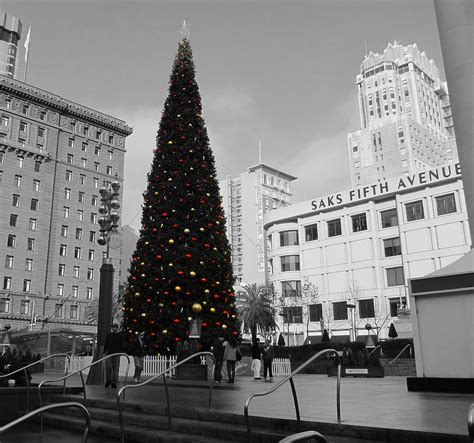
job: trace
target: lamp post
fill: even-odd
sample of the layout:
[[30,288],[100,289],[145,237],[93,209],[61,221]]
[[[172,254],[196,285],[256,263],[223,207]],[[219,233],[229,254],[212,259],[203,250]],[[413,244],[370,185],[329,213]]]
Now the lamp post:
[[[118,210],[120,207],[119,194],[120,184],[117,178],[110,184],[104,183],[102,187],[99,191],[101,196],[101,205],[99,209],[100,216],[99,221],[100,231],[100,235],[98,239],[98,244],[102,246],[106,246],[106,250],[103,256],[100,272],[99,299],[98,317],[97,338],[97,345],[94,353],[93,362],[99,360],[103,357],[105,340],[110,329],[112,318],[112,300],[114,269],[112,261],[110,257],[110,249],[116,249],[121,247],[122,243],[121,237],[118,231],[118,223],[120,216]],[[91,367],[89,373],[87,380],[87,385],[96,385],[104,383],[103,364],[98,364]]]
[[346,304],[347,308],[351,310],[352,323],[351,327],[353,336],[353,340],[355,343],[356,339],[356,335],[357,333],[355,321],[355,311],[356,305],[351,303],[348,303]]

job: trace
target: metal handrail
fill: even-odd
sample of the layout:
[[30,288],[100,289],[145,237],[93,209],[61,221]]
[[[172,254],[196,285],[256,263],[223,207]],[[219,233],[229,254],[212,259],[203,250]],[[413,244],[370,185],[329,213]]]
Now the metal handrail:
[[290,443],[304,441],[315,441],[318,443],[328,443],[328,441],[323,435],[318,432],[313,430],[308,430],[310,431],[306,431],[291,435],[278,441],[281,443]]
[[267,395],[272,393],[289,380],[291,386],[295,408],[297,422],[300,422],[300,415],[296,391],[294,384],[293,377],[295,375],[320,356],[324,354],[330,353],[335,355],[338,367],[337,372],[336,398],[337,400],[337,422],[341,424],[340,401],[341,366],[341,359],[338,353],[335,349],[327,349],[319,352],[310,358],[282,380],[276,384],[273,388],[266,392],[262,393],[254,393],[250,395],[245,404],[244,408],[244,412],[248,435],[248,442],[252,443],[252,436],[251,425],[248,411],[250,402],[253,398]]
[[55,382],[59,381],[64,380],[64,386],[66,386],[66,379],[78,373],[80,374],[83,389],[84,399],[84,406],[86,403],[86,392],[83,374],[82,372],[87,369],[111,357],[116,356],[125,356],[127,359],[127,368],[125,378],[125,383],[127,382],[130,365],[130,356],[125,353],[113,353],[115,354],[110,354],[96,361],[85,367],[57,379],[48,380],[44,380],[39,384],[38,389],[39,404],[42,405],[41,387],[42,387],[44,383],[49,382]]
[[[66,357],[68,361],[66,368],[66,375],[68,371],[70,364],[70,357],[68,353],[58,353],[54,354],[44,357],[37,361],[31,363],[27,365],[9,373],[0,375],[0,378],[5,378],[12,375],[25,370],[26,385],[27,389],[27,393],[26,412],[30,411],[29,410],[29,390],[30,386],[27,369],[45,361],[52,358],[59,357]],[[63,395],[65,392],[66,384],[64,382],[63,391]]]
[[19,424],[38,414],[41,414],[49,410],[54,409],[69,407],[76,407],[80,409],[84,414],[86,419],[86,426],[83,434],[82,441],[83,443],[87,443],[88,434],[90,427],[90,421],[91,419],[90,414],[86,407],[81,404],[77,402],[66,402],[62,403],[58,403],[44,406],[37,409],[28,413],[9,423],[0,428],[0,435],[14,427]]
[[471,442],[474,442],[474,404],[471,404],[469,408],[468,415],[468,419],[467,424],[468,428],[468,432]]
[[377,345],[369,354],[369,356],[373,354],[378,348],[382,348],[382,347],[381,343],[380,345]]
[[389,365],[392,365],[401,355],[406,349],[412,346],[411,344],[407,344],[393,360],[389,362]]
[[124,385],[118,392],[117,397],[117,401],[121,431],[121,443],[124,443],[125,439],[125,435],[121,401],[123,392],[123,399],[125,396],[125,390],[129,388],[137,388],[142,387],[162,376],[166,394],[168,415],[168,430],[171,435],[171,414],[169,396],[168,387],[165,375],[182,364],[199,356],[209,356],[212,358],[213,364],[209,388],[209,410],[211,409],[212,399],[212,392],[215,368],[215,358],[212,352],[206,351],[198,352],[176,363],[160,373],[141,383],[130,385]]

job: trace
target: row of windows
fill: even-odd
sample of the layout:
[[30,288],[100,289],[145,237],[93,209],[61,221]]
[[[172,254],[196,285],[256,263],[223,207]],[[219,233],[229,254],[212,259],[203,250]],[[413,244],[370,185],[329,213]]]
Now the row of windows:
[[[106,167],[106,171],[105,171],[107,175],[111,175],[113,174],[113,170],[112,166],[108,165]],[[84,158],[81,158],[81,162],[80,164],[82,168],[87,168],[88,161]],[[72,154],[68,154],[67,157],[67,163],[72,164],[74,164],[74,160]],[[100,172],[100,163],[98,162],[94,162],[94,168],[93,168],[95,172]],[[72,171],[68,171],[67,175],[66,176],[66,180],[71,181],[72,179]]]
[[[31,315],[32,305],[31,300],[21,300],[20,304],[19,315]],[[11,307],[11,300],[8,298],[0,298],[0,313],[10,313]],[[79,319],[79,305],[69,305],[69,314],[68,318],[75,320]],[[56,303],[54,307],[54,311],[53,316],[56,318],[63,318],[64,314],[64,307],[63,303]]]
[[[16,248],[17,244],[17,236],[13,234],[9,234],[7,238],[7,247],[14,248]],[[35,251],[36,249],[36,242],[35,238],[27,238],[26,247],[27,250],[31,251]]]
[[[61,276],[66,276],[66,264],[62,263],[60,263],[58,269],[58,275]],[[94,280],[94,270],[93,268],[89,268],[88,267],[86,276],[87,280]],[[74,267],[73,265],[73,277],[76,278],[80,278],[80,266],[75,265]]]
[[[17,157],[17,167],[20,168],[24,168],[25,166],[25,161],[27,161],[24,156],[20,155],[18,156]],[[41,165],[42,165],[41,161],[35,160],[34,163],[34,171],[36,172],[40,172],[41,170]],[[6,154],[4,151],[0,151],[0,163],[4,163],[6,158]]]
[[[357,300],[357,308],[349,308],[347,301],[335,302],[331,302],[332,312],[332,318],[334,321],[349,320],[348,309],[356,309],[355,315],[360,319],[369,319],[375,317],[375,308],[374,299],[364,299],[362,300]],[[303,323],[303,306],[283,307],[283,323]],[[329,316],[329,312],[323,313],[323,303],[309,304],[307,313],[309,322],[319,322]],[[397,317],[399,309],[406,305],[406,297],[401,298],[394,298],[388,299],[390,313],[390,317]]]
[[[17,248],[17,235],[13,234],[9,234],[7,237],[7,247],[13,248]],[[33,238],[27,238],[27,250],[34,251],[35,249],[36,240]],[[83,236],[83,228],[76,228],[75,233],[75,240],[82,240]],[[69,227],[66,225],[62,225],[60,233],[62,237],[68,237],[69,233]],[[89,231],[89,242],[97,242],[97,231]],[[88,251],[93,251],[92,249]]]
[[[452,192],[451,194],[435,197],[437,212],[439,216],[457,212],[455,197]],[[405,206],[407,221],[413,221],[425,218],[424,208],[422,199],[411,203],[406,203]],[[396,209],[390,209],[385,211],[380,212],[382,228],[386,228],[398,226],[398,217]],[[294,230],[280,232],[280,247],[299,245],[298,231]],[[365,213],[351,216],[352,228],[352,232],[359,232],[368,230],[367,221],[367,217]],[[327,229],[328,237],[338,236],[342,235],[342,223],[340,218],[327,221]],[[305,242],[318,240],[318,224],[305,226]]]
[[[85,125],[84,124],[80,125],[75,121],[71,120],[69,124],[69,129],[74,132],[78,131],[80,127],[81,125],[81,127],[80,131],[83,136],[89,137],[91,133],[89,126]],[[104,134],[101,130],[97,129],[96,129],[94,134],[95,138],[95,139],[100,141],[103,140],[107,140],[109,144],[113,144],[114,142],[114,135],[112,134]]]
[[[5,269],[14,269],[14,255],[6,255],[5,260]],[[34,262],[32,258],[25,258],[25,271],[32,272],[33,270],[33,264]],[[74,247],[74,259],[82,259],[82,247]],[[59,255],[64,257],[67,256],[67,245],[61,244],[59,248]],[[89,261],[95,261],[95,250],[89,248],[87,256]]]
[[[76,146],[76,140],[73,138],[69,138],[68,141],[68,147],[71,148],[75,148]],[[81,147],[81,151],[84,152],[88,152],[89,148],[89,146],[87,142],[82,142]],[[102,151],[101,147],[99,146],[95,146],[94,149],[94,153],[96,156],[100,156]],[[108,158],[109,160],[113,160],[114,155],[114,151],[112,150],[108,150],[107,152]],[[73,154],[68,154],[68,158],[69,156],[73,157]],[[73,162],[68,160],[68,162],[72,163]]]

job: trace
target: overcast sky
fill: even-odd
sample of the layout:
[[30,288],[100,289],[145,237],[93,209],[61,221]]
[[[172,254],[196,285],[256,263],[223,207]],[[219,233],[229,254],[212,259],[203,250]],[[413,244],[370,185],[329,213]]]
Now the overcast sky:
[[0,0],[0,9],[23,20],[23,31],[18,78],[24,80],[23,46],[28,26],[32,27],[27,83],[124,120],[135,130],[126,143],[123,224],[140,225],[142,197],[151,163],[153,149],[183,20],[188,24],[199,86],[203,103],[203,113],[216,161],[219,179],[237,175],[258,162],[258,140],[262,141],[262,161],[299,178],[293,184],[293,203],[350,188],[349,167],[346,144],[346,134],[360,128],[355,82],[365,51],[382,52],[390,41],[398,40],[403,44],[417,43],[437,65],[444,80],[440,45],[432,0],[293,0],[281,1],[259,0],[182,1],[140,0]]

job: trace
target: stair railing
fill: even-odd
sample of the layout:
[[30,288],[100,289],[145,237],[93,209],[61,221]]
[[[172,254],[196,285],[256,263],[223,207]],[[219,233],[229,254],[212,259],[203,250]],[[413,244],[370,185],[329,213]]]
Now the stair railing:
[[471,442],[474,442],[474,404],[471,404],[469,408],[468,415],[468,419],[467,424],[468,428],[468,432]]
[[[63,357],[67,358],[66,373],[67,374],[70,364],[70,357],[68,353],[58,353],[56,354],[52,354],[18,369],[7,374],[0,375],[0,378],[6,378],[14,374],[24,371],[25,373],[26,385],[27,389],[26,391],[27,397],[26,408],[26,412],[29,412],[29,400],[30,396],[29,392],[30,386],[29,380],[28,373],[27,369],[50,359],[59,357]],[[64,382],[63,391],[64,395],[66,386]]]
[[338,367],[337,370],[336,398],[337,402],[337,422],[341,424],[340,400],[341,366],[341,359],[337,351],[333,349],[327,349],[319,352],[310,358],[282,380],[276,384],[273,388],[266,392],[260,393],[254,393],[249,396],[245,404],[244,409],[245,421],[247,426],[248,438],[248,442],[252,443],[252,435],[250,418],[248,412],[250,403],[253,398],[258,397],[265,396],[274,392],[289,380],[291,386],[294,403],[297,422],[300,422],[300,415],[297,395],[294,383],[293,377],[312,362],[324,354],[331,354],[335,355]]
[[411,347],[412,346],[411,344],[407,344],[399,353],[393,360],[389,362],[389,365],[391,365],[398,360],[398,359],[406,349]]
[[122,410],[122,401],[125,396],[125,391],[130,388],[131,389],[143,387],[160,377],[162,377],[166,395],[168,416],[168,430],[171,435],[171,412],[168,387],[167,383],[166,374],[181,365],[200,356],[208,356],[212,358],[213,365],[209,385],[209,410],[211,409],[212,401],[212,393],[215,368],[215,358],[212,352],[206,351],[198,352],[178,362],[156,375],[140,383],[121,387],[117,394],[117,402],[121,432],[121,443],[125,443],[125,437],[124,422]]
[[64,388],[66,385],[66,380],[70,377],[79,373],[81,380],[83,389],[84,403],[85,406],[87,400],[85,384],[83,375],[83,371],[114,356],[123,356],[127,358],[127,367],[125,377],[125,384],[128,380],[128,376],[130,365],[130,356],[125,353],[114,353],[106,356],[74,372],[65,375],[61,377],[56,379],[44,380],[39,384],[38,389],[39,404],[42,406],[42,402],[41,389],[44,384],[48,382],[56,382],[64,380]]
[[7,424],[0,428],[0,435],[6,432],[12,428],[25,421],[33,417],[38,414],[54,409],[70,407],[75,407],[79,409],[84,414],[86,421],[86,426],[82,438],[82,443],[87,443],[88,434],[90,427],[90,421],[91,419],[90,414],[86,407],[79,403],[75,402],[65,402],[63,403],[59,403],[43,406],[22,416],[15,420]]
[[316,431],[310,430],[311,431],[306,431],[291,435],[279,441],[279,443],[288,443],[313,441],[317,443],[329,443],[327,439],[323,435]]
[[381,343],[380,345],[377,345],[369,354],[369,356],[373,354],[377,349],[382,348],[382,347]]

